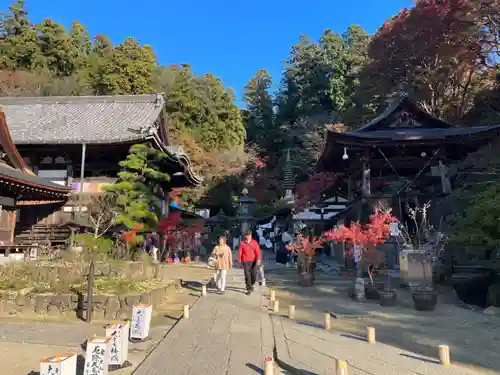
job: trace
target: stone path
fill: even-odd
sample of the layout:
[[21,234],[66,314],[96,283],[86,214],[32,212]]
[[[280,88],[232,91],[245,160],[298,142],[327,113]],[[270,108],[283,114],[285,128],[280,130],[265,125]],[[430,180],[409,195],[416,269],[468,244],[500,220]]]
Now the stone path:
[[342,334],[333,330],[328,331],[323,329],[275,315],[272,318],[278,364],[282,367],[290,369],[292,373],[297,373],[306,375],[319,374],[324,375],[335,374],[335,359],[342,359],[348,362],[348,375],[432,375],[436,374],[449,375],[473,375],[481,373],[469,369],[453,366],[448,368],[441,366],[436,359],[406,351],[382,343],[368,344],[363,337]]
[[263,297],[263,290],[257,291],[250,296],[244,294],[243,274],[241,269],[234,269],[229,272],[227,290],[224,295],[219,295],[209,291],[208,295],[199,299],[192,307],[189,320],[180,320],[158,346],[132,374],[137,375],[223,375],[254,375],[262,373],[263,359],[273,354],[273,341],[271,325],[266,309],[267,303],[267,298]]
[[[347,297],[347,283],[352,281],[319,273],[314,287],[302,288],[292,281],[297,277],[291,269],[282,269],[267,273],[269,286],[275,289],[282,313],[286,314],[289,305],[295,304],[297,321],[304,322],[298,327],[293,327],[295,333],[300,328],[302,337],[307,338],[316,335],[315,326],[322,323],[324,311],[345,314],[346,318],[332,319],[332,332],[337,332],[344,345],[354,352],[359,349],[357,345],[359,340],[346,338],[349,336],[364,336],[368,325],[376,327],[378,341],[402,353],[418,353],[411,355],[421,358],[430,358],[435,361],[438,357],[438,345],[442,344],[449,345],[452,361],[475,374],[500,374],[500,355],[497,350],[499,339],[497,333],[500,327],[500,319],[495,316],[490,316],[463,309],[441,298],[435,312],[417,312],[414,308],[407,290],[398,290],[398,306],[383,309],[377,302],[356,303]],[[326,359],[321,360],[321,355],[313,348],[294,349],[299,352],[294,358],[304,357],[308,351],[313,359],[319,356],[316,362],[326,361],[330,367],[336,353],[326,353]],[[310,365],[308,374],[317,374],[317,367]],[[311,331],[303,332],[308,326]],[[398,354],[395,358],[404,357]],[[328,342],[321,341],[324,346]],[[352,319],[354,314],[358,319]]]

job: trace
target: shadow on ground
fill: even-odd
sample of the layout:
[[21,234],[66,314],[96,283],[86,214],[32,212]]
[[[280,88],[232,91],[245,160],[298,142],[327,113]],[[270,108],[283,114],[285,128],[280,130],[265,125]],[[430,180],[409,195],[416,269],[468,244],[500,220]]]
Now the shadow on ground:
[[295,284],[296,273],[292,268],[267,272],[268,284],[275,288],[282,312],[286,312],[289,305],[296,305],[296,318],[300,323],[316,326],[322,326],[324,311],[330,311],[345,317],[330,320],[332,328],[355,340],[365,339],[367,326],[376,327],[377,341],[412,352],[417,356],[426,356],[438,359],[438,345],[449,345],[452,360],[475,369],[488,369],[500,373],[500,353],[496,349],[500,341],[498,334],[500,323],[499,317],[479,313],[456,306],[450,296],[440,297],[440,303],[434,312],[421,312],[414,310],[410,295],[407,290],[397,289],[398,297],[398,306],[382,308],[377,302],[369,301],[361,303],[355,302],[347,297],[348,283],[345,278],[319,273],[314,286],[304,288]]

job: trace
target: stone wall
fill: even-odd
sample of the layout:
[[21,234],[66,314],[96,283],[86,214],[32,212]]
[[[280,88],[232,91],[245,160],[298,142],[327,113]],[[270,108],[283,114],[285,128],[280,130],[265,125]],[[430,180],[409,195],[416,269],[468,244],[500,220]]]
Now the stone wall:
[[[35,294],[25,295],[13,292],[4,295],[0,297],[0,316],[31,316],[35,315],[41,317],[45,316],[58,317],[84,317],[86,312],[86,296],[71,294],[52,295],[46,294]],[[181,287],[180,280],[176,282],[171,282],[166,286],[147,292],[114,296],[96,295],[93,296],[93,318],[97,320],[131,319],[133,306],[138,303],[153,304],[153,313],[157,307],[165,303],[167,296]]]
[[[96,263],[95,276],[114,277],[123,277],[141,281],[144,280],[163,279],[165,267],[160,264],[145,262],[121,262],[116,264],[100,263]],[[37,263],[33,262],[34,267],[29,268],[33,281],[46,281],[56,277],[63,279],[70,277],[75,278],[82,277],[86,277],[88,273],[88,264],[84,263],[68,263],[64,265],[52,263]]]

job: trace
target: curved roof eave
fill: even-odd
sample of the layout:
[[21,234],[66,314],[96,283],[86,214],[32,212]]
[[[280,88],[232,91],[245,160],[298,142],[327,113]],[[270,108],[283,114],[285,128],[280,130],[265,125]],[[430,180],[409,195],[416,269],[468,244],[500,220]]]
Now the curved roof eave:
[[192,167],[191,162],[187,154],[181,153],[176,153],[171,151],[171,149],[162,142],[157,134],[154,134],[150,136],[149,135],[148,139],[154,141],[157,145],[169,158],[173,162],[181,165],[184,170],[185,175],[188,182],[195,186],[200,184],[203,182],[203,178],[195,173]]

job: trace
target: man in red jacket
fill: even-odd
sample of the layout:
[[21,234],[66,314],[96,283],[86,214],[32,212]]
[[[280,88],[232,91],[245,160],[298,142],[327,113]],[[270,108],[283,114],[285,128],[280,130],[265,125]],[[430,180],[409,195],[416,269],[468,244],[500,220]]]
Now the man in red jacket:
[[238,261],[240,265],[242,265],[244,271],[246,287],[247,291],[246,294],[250,295],[253,290],[257,275],[257,268],[260,264],[262,259],[261,256],[261,251],[258,242],[252,239],[252,235],[249,231],[244,234],[244,240],[240,243]]

